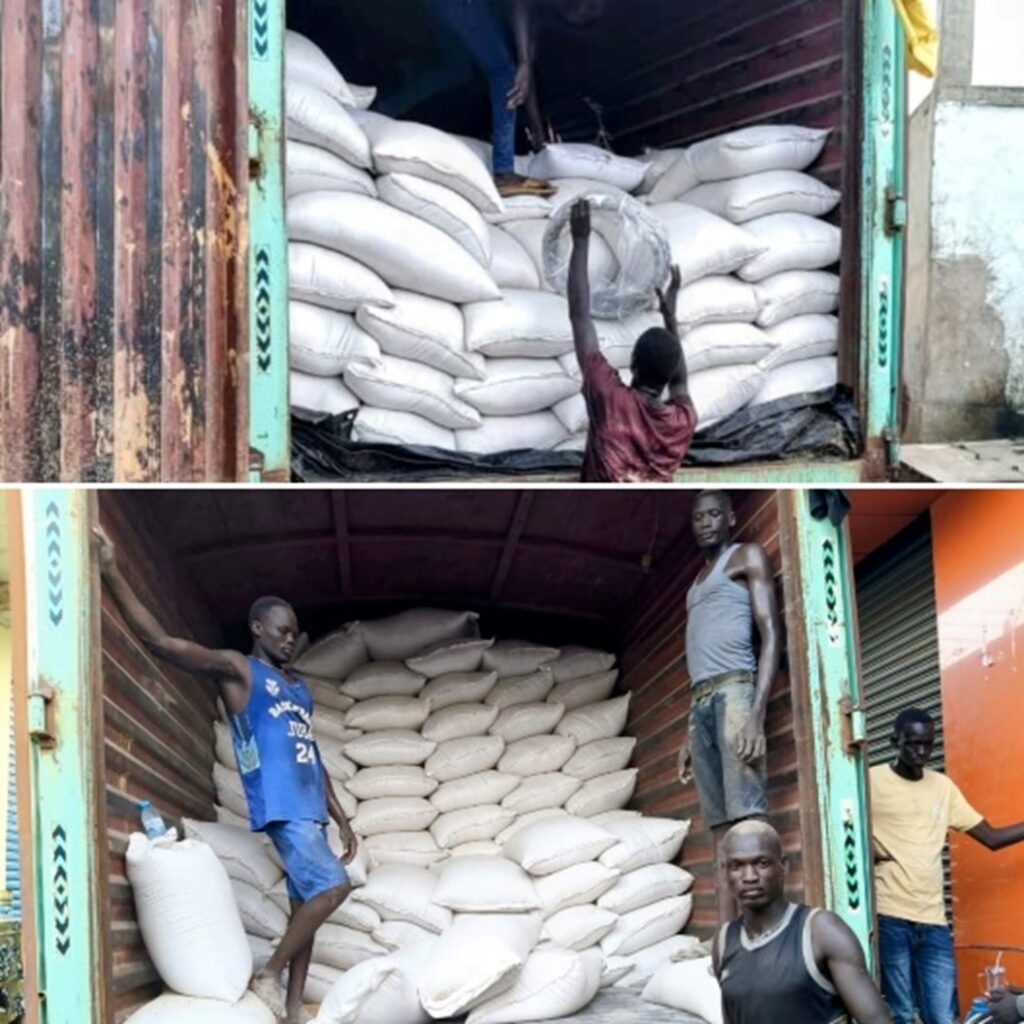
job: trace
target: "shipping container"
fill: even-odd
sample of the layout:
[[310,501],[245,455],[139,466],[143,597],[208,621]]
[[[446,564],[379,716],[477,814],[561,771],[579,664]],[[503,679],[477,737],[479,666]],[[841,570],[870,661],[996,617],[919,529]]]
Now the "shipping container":
[[[626,732],[638,739],[633,762],[640,772],[632,806],[647,814],[694,819],[680,862],[696,875],[692,931],[707,937],[715,922],[711,845],[692,789],[679,785],[675,764],[690,700],[684,647],[685,593],[701,563],[689,528],[690,492],[576,493],[555,490],[431,491],[307,491],[37,492],[12,502],[13,536],[22,555],[11,566],[17,630],[32,636],[17,677],[19,752],[31,778],[32,835],[23,840],[30,1019],[52,1024],[120,1021],[161,988],[142,943],[123,862],[128,835],[139,826],[137,801],[148,798],[175,824],[181,817],[213,817],[213,688],[153,660],[128,629],[101,582],[88,537],[96,517],[113,536],[134,587],[170,630],[212,645],[245,645],[247,609],[256,595],[273,590],[294,602],[304,629],[314,638],[345,621],[426,605],[477,610],[483,632],[550,642],[580,642],[613,650],[622,668],[617,690],[633,694]],[[789,895],[836,909],[870,950],[873,932],[864,767],[865,732],[860,702],[849,524],[835,524],[813,492],[750,491],[737,496],[738,538],[763,544],[773,567],[786,630],[782,670],[773,689],[767,722],[770,808],[790,858]],[[68,880],[60,893],[47,884],[59,869]]]
[[[0,480],[283,480],[289,477],[287,274],[283,184],[283,36],[286,23],[320,42],[354,80],[386,83],[395,69],[426,66],[418,0],[315,2],[286,6],[284,0],[190,4],[69,0],[58,8],[38,0],[6,0],[2,7],[0,110],[0,270],[6,283],[0,317],[4,354],[0,367]],[[891,0],[610,2],[598,34],[568,60],[558,59],[558,37],[549,40],[541,71],[544,100],[563,139],[594,139],[597,109],[618,151],[687,144],[739,126],[788,121],[834,129],[816,172],[843,192],[841,379],[853,389],[867,440],[861,457],[845,463],[767,462],[724,470],[684,469],[682,479],[725,478],[770,482],[882,479],[897,462],[902,270],[905,79],[902,31]],[[438,110],[438,121],[484,134],[486,121],[464,97]]]

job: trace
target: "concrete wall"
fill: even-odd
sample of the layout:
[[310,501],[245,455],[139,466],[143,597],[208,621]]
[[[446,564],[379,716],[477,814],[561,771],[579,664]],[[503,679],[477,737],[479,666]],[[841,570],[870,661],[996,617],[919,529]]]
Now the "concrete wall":
[[[1013,12],[999,7],[1005,0],[958,0],[941,8],[942,54],[934,92],[911,115],[908,134],[909,207],[904,382],[910,406],[903,436],[906,441],[952,441],[1024,433],[1024,217],[1024,89],[988,84],[1003,74],[1014,75],[993,54],[993,24]],[[980,18],[978,56],[975,60],[975,19]]]

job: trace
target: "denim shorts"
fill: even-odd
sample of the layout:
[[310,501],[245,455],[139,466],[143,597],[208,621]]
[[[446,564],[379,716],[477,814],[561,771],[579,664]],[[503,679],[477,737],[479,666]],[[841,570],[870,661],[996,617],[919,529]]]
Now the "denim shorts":
[[303,819],[302,821],[277,821],[266,824],[265,830],[279,854],[285,869],[289,899],[307,901],[326,891],[349,884],[349,878],[345,868],[329,847],[326,824]]
[[736,753],[736,740],[752,710],[755,693],[754,684],[745,682],[729,682],[721,685],[694,703],[689,718],[689,738],[694,778],[705,823],[710,828],[759,815],[767,815],[768,808],[765,790],[766,772],[763,758],[751,764],[744,763]]

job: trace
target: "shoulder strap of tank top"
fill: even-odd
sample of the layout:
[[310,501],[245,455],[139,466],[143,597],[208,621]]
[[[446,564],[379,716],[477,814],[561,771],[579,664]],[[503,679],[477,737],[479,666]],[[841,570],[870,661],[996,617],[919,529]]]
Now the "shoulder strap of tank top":
[[725,573],[725,568],[732,556],[742,545],[741,543],[734,543],[727,547],[717,560],[708,574],[708,578],[716,572],[720,572]]
[[820,912],[820,908],[808,908],[803,924],[801,946],[805,967],[812,979],[823,989],[829,993],[835,995],[836,989],[820,970],[814,953],[812,929],[813,921]]

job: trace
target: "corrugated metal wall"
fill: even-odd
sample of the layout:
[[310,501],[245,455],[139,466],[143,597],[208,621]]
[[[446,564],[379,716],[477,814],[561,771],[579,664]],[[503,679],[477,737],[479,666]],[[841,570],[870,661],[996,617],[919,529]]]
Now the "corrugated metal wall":
[[[641,770],[632,806],[647,814],[692,819],[693,826],[679,862],[695,874],[694,909],[690,930],[710,936],[717,919],[712,868],[712,840],[702,820],[695,787],[682,787],[677,778],[677,756],[690,710],[690,687],[685,658],[685,597],[702,563],[694,547],[680,552],[675,565],[655,577],[631,618],[622,652],[622,685],[633,693],[627,732],[640,737],[633,764]],[[781,831],[790,866],[787,886],[792,899],[803,899],[805,871],[813,870],[802,847],[800,789],[790,690],[784,663],[771,695],[766,726],[768,750],[770,820]],[[751,493],[737,503],[737,539],[761,544],[768,553],[778,580],[782,570],[779,537],[778,510],[775,497]],[[780,581],[779,608],[784,609]]]
[[247,173],[245,106],[244,21],[245,6],[232,3],[162,3],[157,0],[3,0],[0,9],[0,323],[0,481],[236,480],[246,469],[246,375],[242,357],[246,350],[244,222]]
[[[129,631],[109,594],[104,592],[102,607],[104,742],[112,963],[112,1005],[119,1023],[139,1004],[160,993],[160,980],[146,954],[136,922],[131,889],[125,876],[124,853],[130,832],[139,830],[137,801],[148,798],[171,826],[184,817],[213,818],[214,791],[212,787],[214,688],[154,660]],[[118,546],[120,560],[139,596],[167,629],[210,644],[219,641],[198,598],[180,582],[180,573],[146,531],[142,510],[128,493],[120,493],[115,500],[100,500],[101,520]]]

